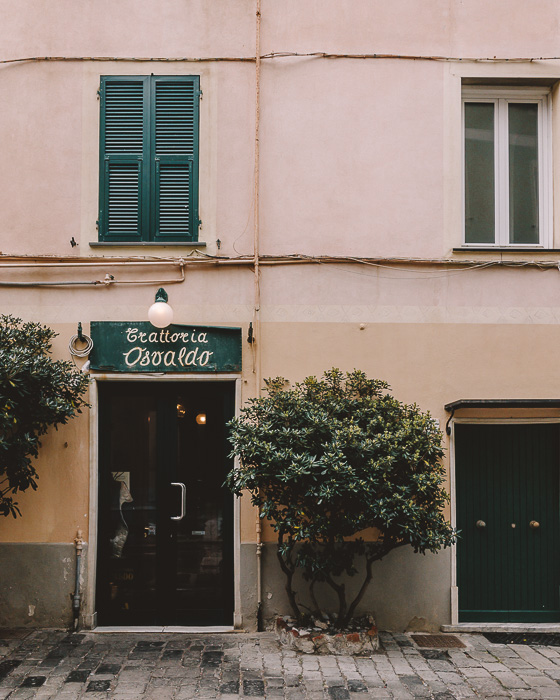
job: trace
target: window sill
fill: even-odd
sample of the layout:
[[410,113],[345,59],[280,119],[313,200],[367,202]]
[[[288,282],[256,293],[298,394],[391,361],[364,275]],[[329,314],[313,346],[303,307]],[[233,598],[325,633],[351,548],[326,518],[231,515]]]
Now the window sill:
[[178,242],[155,242],[151,241],[141,242],[116,242],[112,241],[108,242],[97,241],[95,242],[89,242],[89,247],[192,247],[206,247],[206,242],[202,241]]
[[534,252],[551,253],[556,253],[560,252],[560,249],[537,247],[512,247],[514,246],[498,247],[494,246],[482,247],[469,246],[467,247],[460,247],[452,249],[454,253],[479,252],[495,252],[522,253]]

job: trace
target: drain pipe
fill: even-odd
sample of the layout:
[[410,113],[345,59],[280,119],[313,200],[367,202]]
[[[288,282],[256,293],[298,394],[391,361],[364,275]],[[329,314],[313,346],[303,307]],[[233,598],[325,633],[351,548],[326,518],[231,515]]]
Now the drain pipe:
[[263,631],[262,590],[262,549],[263,545],[261,539],[261,528],[260,507],[257,511],[256,522],[256,546],[257,568],[257,631]]
[[79,627],[79,620],[81,604],[80,585],[81,565],[83,549],[82,529],[77,529],[77,536],[74,540],[76,551],[76,566],[75,587],[75,591],[72,597],[73,621],[73,627],[74,631],[77,631]]
[[[256,390],[256,397],[260,396],[261,369],[260,328],[260,278],[259,203],[260,132],[260,88],[261,66],[261,0],[256,0],[256,32],[255,39],[256,43],[255,84],[255,134],[254,189],[254,243],[253,247],[254,259],[254,322],[256,338],[254,354],[254,367]],[[257,622],[257,630],[262,632],[262,551],[260,507],[256,516],[256,546]]]

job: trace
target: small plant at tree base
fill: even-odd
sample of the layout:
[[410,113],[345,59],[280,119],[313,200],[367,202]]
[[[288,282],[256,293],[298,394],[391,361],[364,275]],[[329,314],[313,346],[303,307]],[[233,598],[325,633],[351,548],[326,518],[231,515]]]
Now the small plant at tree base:
[[45,434],[50,426],[58,426],[77,414],[86,403],[83,397],[88,385],[88,377],[66,361],[55,361],[50,357],[51,341],[56,335],[50,328],[34,322],[24,322],[20,319],[7,315],[0,315],[0,515],[22,515],[13,495],[30,487],[36,491],[38,475],[33,465],[33,458],[37,457],[40,445],[39,437]]
[[[277,557],[287,578],[286,591],[298,623],[303,624],[304,615],[293,588],[294,574],[299,567],[309,585],[314,615],[321,614],[315,587],[317,583],[325,583],[334,590],[338,598],[337,626],[343,628],[349,623],[372,578],[372,565],[396,548],[410,544],[418,553],[435,552],[454,543],[456,534],[441,512],[448,498],[442,487],[444,478],[442,436],[435,421],[415,405],[404,405],[388,393],[389,385],[383,381],[367,378],[363,372],[355,370],[345,374],[334,368],[324,373],[322,380],[310,376],[289,390],[283,378],[266,380],[266,396],[249,400],[241,415],[230,422],[233,455],[239,458],[238,464],[228,475],[226,484],[237,495],[249,490],[254,505],[261,509],[261,517],[271,520],[278,537]],[[357,575],[356,557],[365,557],[365,575],[355,599],[348,604],[344,577]],[[363,531],[374,527],[378,533],[375,541],[364,541]]]

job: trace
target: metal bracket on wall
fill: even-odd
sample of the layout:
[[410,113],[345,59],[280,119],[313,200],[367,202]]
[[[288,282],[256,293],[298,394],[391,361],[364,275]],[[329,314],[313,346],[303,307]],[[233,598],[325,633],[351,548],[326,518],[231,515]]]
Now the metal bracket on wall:
[[447,435],[450,436],[452,432],[450,423],[454,416],[455,409],[453,408],[452,407],[451,412],[451,413],[446,423],[446,425],[445,430]]

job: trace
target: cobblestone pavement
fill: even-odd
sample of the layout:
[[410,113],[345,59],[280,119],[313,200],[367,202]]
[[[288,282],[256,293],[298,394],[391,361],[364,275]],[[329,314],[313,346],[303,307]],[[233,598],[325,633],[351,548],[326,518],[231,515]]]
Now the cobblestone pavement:
[[409,636],[381,633],[383,650],[365,658],[302,655],[281,647],[272,633],[207,635],[100,633],[69,634],[61,631],[36,631],[21,639],[3,639],[0,629],[0,700],[36,698],[134,700],[138,699],[179,700],[246,697],[297,700],[359,700],[367,696],[377,698],[435,698],[439,700],[474,697],[560,698],[560,647],[492,644],[480,635],[460,635],[466,649],[441,651],[419,649]]

